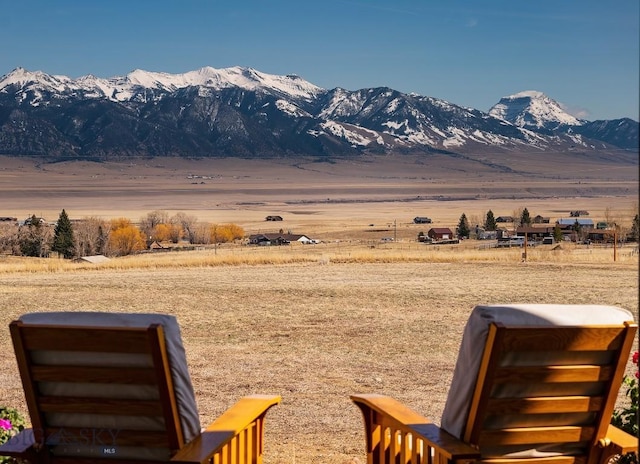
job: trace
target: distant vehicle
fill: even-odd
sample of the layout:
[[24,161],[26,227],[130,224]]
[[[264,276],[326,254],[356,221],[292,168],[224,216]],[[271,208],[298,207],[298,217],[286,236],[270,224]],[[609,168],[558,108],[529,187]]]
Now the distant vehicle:
[[427,224],[432,223],[432,219],[428,217],[415,217],[413,221],[414,223],[419,224]]

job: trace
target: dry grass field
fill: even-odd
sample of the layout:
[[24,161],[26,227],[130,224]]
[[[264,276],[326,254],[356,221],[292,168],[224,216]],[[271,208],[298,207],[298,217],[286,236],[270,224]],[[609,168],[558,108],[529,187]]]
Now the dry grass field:
[[[218,265],[61,270],[45,272],[12,272],[1,275],[0,297],[3,304],[0,320],[2,328],[22,313],[37,310],[82,310],[161,312],[176,315],[180,322],[203,424],[209,422],[242,395],[254,393],[282,394],[283,402],[267,415],[266,463],[341,463],[357,456],[363,462],[364,438],[360,413],[348,400],[349,393],[376,392],[394,396],[439,423],[464,323],[473,305],[484,303],[517,302],[614,304],[631,309],[638,308],[638,268],[634,259],[623,263],[603,262],[468,262],[453,260],[449,262],[336,263],[312,262],[264,265]],[[6,329],[0,339],[0,403],[24,408],[23,396]]]
[[[151,210],[186,211],[204,221],[239,223],[248,233],[290,230],[324,240],[324,244],[263,249],[241,246],[120,258],[101,265],[75,264],[54,260],[25,260],[0,256],[0,397],[0,402],[26,410],[6,327],[10,321],[29,311],[89,310],[168,313],[178,316],[203,424],[207,424],[242,395],[257,393],[281,394],[284,401],[267,414],[265,463],[344,463],[355,457],[364,462],[364,437],[360,412],[348,401],[350,393],[377,392],[394,396],[439,423],[465,320],[475,304],[514,302],[612,304],[638,311],[638,253],[634,245],[618,249],[615,263],[612,248],[563,244],[560,249],[538,247],[530,249],[525,263],[519,249],[479,250],[480,242],[466,241],[457,246],[428,246],[414,242],[417,232],[432,226],[454,227],[461,213],[480,218],[490,208],[499,216],[526,206],[532,214],[563,218],[573,209],[587,209],[596,220],[606,213],[628,222],[637,209],[638,187],[637,170],[608,171],[605,165],[584,166],[585,172],[553,178],[557,165],[531,176],[490,177],[490,173],[420,171],[412,162],[375,170],[365,163],[354,163],[354,169],[319,163],[301,167],[258,163],[253,169],[223,160],[209,163],[163,161],[163,167],[81,163],[39,166],[26,160],[0,159],[0,216],[42,215],[54,221],[63,207],[73,219],[88,216],[139,218]],[[414,215],[434,217],[434,225],[412,225]],[[282,214],[283,223],[264,222],[267,214]],[[397,243],[381,243],[380,238],[396,234]]]

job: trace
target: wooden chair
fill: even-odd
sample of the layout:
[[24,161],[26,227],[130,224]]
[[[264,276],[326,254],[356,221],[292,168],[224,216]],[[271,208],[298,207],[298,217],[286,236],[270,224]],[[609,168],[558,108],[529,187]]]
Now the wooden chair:
[[638,439],[609,424],[637,328],[630,313],[620,308],[603,306],[551,305],[476,306],[467,324],[440,427],[393,399],[382,395],[364,394],[350,396],[364,414],[367,460],[369,464],[427,463],[432,464],[478,462],[501,464],[604,464],[614,456],[638,451]]
[[168,462],[185,463],[262,463],[264,419],[269,408],[280,402],[280,396],[257,395],[244,397],[204,430],[200,426],[177,323],[173,317],[164,315],[138,315],[95,313],[39,313],[27,315],[9,325],[32,426],[0,447],[0,455],[25,459],[32,463],[68,464],[93,463],[123,464]]

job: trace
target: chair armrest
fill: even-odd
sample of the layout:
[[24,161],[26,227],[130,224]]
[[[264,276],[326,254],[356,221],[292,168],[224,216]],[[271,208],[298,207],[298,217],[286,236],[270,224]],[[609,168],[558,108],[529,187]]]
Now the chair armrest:
[[212,423],[197,437],[182,448],[171,458],[171,462],[180,463],[205,463],[215,455],[225,453],[228,447],[244,435],[250,435],[242,440],[242,444],[252,448],[245,451],[262,455],[264,426],[263,425],[264,417],[269,409],[281,401],[281,396],[252,395],[242,398]]
[[612,425],[609,425],[606,436],[607,441],[606,446],[610,448],[613,454],[620,454],[622,455],[633,452],[638,453],[638,438]]
[[[479,451],[445,431],[421,415],[388,396],[373,394],[351,395],[352,401],[360,408],[364,415],[367,446],[367,454],[376,456],[384,463],[384,456],[407,453],[417,453],[421,447],[418,442],[423,442],[425,455],[432,451],[440,458],[446,459],[452,462],[465,462],[479,460],[480,455]],[[395,462],[393,457],[387,462]],[[386,428],[391,433],[387,436]]]
[[0,445],[0,456],[7,456],[25,459],[30,456],[35,452],[34,446],[35,442],[34,434],[32,429],[24,429],[16,435],[12,437],[6,442]]

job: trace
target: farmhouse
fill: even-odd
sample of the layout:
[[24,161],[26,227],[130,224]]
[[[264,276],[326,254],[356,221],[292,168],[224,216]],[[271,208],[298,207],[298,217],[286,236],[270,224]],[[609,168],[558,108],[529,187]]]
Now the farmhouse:
[[267,233],[265,234],[256,234],[249,236],[249,243],[251,244],[264,246],[277,245],[287,245],[294,242],[305,244],[314,244],[319,242],[305,235],[285,233]]
[[576,225],[576,222],[581,228],[594,229],[594,220],[586,218],[573,217],[571,218],[562,218],[558,219],[556,223],[562,228],[570,228]]
[[495,219],[495,221],[498,223],[505,223],[510,222],[508,223],[514,222],[514,218],[511,216],[500,216]]
[[476,231],[476,238],[479,240],[493,240],[497,239],[500,234],[501,237],[500,231],[497,230],[489,231],[479,228]]
[[525,237],[526,235],[527,240],[534,241],[542,241],[546,237],[553,237],[554,230],[554,226],[538,227],[525,226],[521,226],[516,229],[516,237]]
[[448,240],[453,239],[453,232],[448,228],[432,228],[427,233],[428,237],[434,240]]
[[41,217],[32,216],[27,218],[19,223],[20,226],[28,226],[43,225],[47,222],[46,221],[45,219]]
[[587,240],[598,243],[612,243],[616,238],[615,231],[611,229],[599,230],[598,229],[594,231],[590,231],[587,235]]
[[537,224],[550,223],[550,218],[548,217],[543,217],[540,215],[538,215],[533,218],[533,223]]

